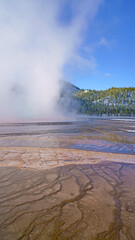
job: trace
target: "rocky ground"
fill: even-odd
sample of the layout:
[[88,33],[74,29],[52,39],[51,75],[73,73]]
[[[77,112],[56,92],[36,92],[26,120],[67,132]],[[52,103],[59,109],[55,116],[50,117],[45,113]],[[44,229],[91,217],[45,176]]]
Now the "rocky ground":
[[99,164],[89,164],[77,165],[73,164],[46,170],[24,169],[17,167],[0,167],[0,240],[23,240],[27,239],[34,240],[52,240],[56,239],[61,240],[113,240],[117,239],[124,240],[135,239],[135,165],[123,163],[103,162]]
[[116,162],[131,163],[135,164],[135,155],[126,154],[98,152],[81,150],[72,149],[44,148],[34,148],[14,147],[16,148],[9,147],[5,147],[7,148],[0,147],[0,167],[9,166],[13,166],[17,167],[28,168],[41,169],[41,170],[55,167],[68,165],[71,164],[92,164],[101,163],[107,161],[112,162]]
[[42,123],[12,124],[1,124],[0,127],[0,240],[105,240],[135,240],[135,136],[134,132],[135,126],[135,121],[119,120],[115,121],[99,119],[93,119],[82,122]]

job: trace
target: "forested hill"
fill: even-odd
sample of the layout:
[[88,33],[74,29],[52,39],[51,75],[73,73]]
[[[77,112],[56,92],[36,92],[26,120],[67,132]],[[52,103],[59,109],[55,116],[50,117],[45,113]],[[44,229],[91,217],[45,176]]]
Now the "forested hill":
[[109,89],[104,91],[88,90],[81,90],[74,93],[74,98],[78,100],[79,104],[78,105],[78,113],[85,114],[96,114],[100,115],[104,114],[111,115],[119,115],[124,116],[124,115],[128,116],[135,115],[135,88],[115,88],[113,87]]

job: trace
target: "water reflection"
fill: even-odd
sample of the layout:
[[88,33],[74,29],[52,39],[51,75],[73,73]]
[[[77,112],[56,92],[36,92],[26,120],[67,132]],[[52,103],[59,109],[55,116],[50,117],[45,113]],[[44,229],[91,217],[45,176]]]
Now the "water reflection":
[[113,119],[88,118],[90,119],[86,119],[70,122],[54,122],[30,123],[8,124],[0,124],[0,147],[32,147],[55,148],[64,148],[79,149],[91,151],[96,151],[109,152],[135,154],[135,136],[134,132],[135,126],[135,121],[111,120]]

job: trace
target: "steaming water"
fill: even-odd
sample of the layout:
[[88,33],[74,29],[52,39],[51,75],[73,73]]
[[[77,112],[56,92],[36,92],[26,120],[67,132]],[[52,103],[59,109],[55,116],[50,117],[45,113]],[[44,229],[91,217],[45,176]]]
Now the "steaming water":
[[91,118],[84,118],[75,121],[65,122],[47,122],[27,123],[5,124],[0,124],[0,147],[25,147],[58,148],[62,148],[79,149],[91,151],[96,151],[117,153],[135,154],[135,136],[134,131],[135,119],[131,122],[120,120],[120,119],[113,121],[113,119]]

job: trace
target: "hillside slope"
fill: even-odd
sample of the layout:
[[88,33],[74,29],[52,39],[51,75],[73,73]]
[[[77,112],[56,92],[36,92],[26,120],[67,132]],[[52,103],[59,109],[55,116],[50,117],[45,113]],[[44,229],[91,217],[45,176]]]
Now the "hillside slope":
[[79,103],[77,112],[81,114],[96,114],[100,115],[104,114],[111,115],[119,115],[126,116],[135,115],[135,88],[115,88],[111,88],[103,91],[89,90],[82,90],[75,92],[74,97],[74,98],[78,100]]

